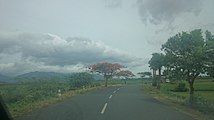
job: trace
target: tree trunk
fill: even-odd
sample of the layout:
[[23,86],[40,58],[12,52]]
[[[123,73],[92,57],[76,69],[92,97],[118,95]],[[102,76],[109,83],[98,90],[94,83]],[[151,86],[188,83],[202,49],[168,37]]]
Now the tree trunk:
[[190,94],[194,94],[194,88],[193,83],[195,82],[190,82]]
[[196,77],[193,77],[193,79],[188,80],[189,84],[189,99],[190,105],[193,105],[194,103],[194,82]]
[[153,69],[153,79],[156,75],[156,70]]
[[161,77],[159,76],[157,76],[157,88],[159,91],[160,87],[160,81]]
[[190,103],[191,105],[194,104],[194,82],[197,77],[200,73],[197,73],[188,80],[190,88],[190,93],[189,91],[190,95]]
[[159,74],[157,81],[158,79],[157,84],[157,89],[160,89],[161,76],[161,68],[159,68],[158,71],[158,76]]
[[105,78],[105,87],[107,87],[108,78]]
[[159,68],[158,71],[160,78],[161,76],[161,68]]
[[156,71],[157,70],[153,69],[153,73],[152,86],[157,86],[157,79],[156,81],[157,77],[156,79],[157,75],[156,77]]
[[190,92],[190,104],[192,105],[194,102],[194,88],[193,83],[194,85],[194,80],[190,80],[189,83],[190,89],[189,94]]

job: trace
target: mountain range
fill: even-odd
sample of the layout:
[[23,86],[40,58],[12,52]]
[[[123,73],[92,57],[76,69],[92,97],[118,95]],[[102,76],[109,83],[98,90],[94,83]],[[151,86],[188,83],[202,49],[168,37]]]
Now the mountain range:
[[16,82],[16,80],[10,77],[0,74],[0,83],[12,83]]
[[14,78],[17,80],[36,80],[51,79],[61,79],[59,80],[64,79],[62,80],[67,79],[69,78],[70,75],[71,77],[71,73],[62,73],[50,72],[46,72],[34,71],[36,72],[31,72],[19,75]]
[[[0,74],[0,83],[14,83],[20,81],[36,80],[45,80],[56,79],[64,81],[65,80],[69,80],[69,77],[73,74],[75,73],[61,73],[53,72],[49,72],[33,71],[35,72],[31,72],[19,75],[14,77],[10,77]],[[94,79],[97,80],[102,80],[104,79],[102,75],[93,74]]]

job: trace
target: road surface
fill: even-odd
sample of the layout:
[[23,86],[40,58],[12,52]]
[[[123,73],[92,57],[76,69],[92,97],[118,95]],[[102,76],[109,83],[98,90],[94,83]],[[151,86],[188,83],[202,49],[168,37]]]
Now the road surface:
[[192,118],[176,110],[172,107],[162,103],[154,99],[148,95],[143,93],[142,86],[138,85],[130,85],[122,87],[116,86],[103,89],[99,90],[89,93],[73,97],[63,102],[33,111],[22,116],[23,117],[15,118],[18,120],[195,120]]

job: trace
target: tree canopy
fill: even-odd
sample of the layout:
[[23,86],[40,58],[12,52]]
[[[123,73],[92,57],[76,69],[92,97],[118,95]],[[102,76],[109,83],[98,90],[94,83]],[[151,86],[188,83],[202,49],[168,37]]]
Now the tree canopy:
[[208,31],[205,32],[206,38],[205,37],[206,43],[206,57],[207,61],[206,59],[207,70],[207,74],[211,76],[212,77],[214,77],[214,35],[210,34],[212,33]]
[[114,75],[121,77],[125,77],[124,81],[126,85],[126,80],[127,78],[135,76],[131,71],[127,70],[122,70],[120,71]]
[[130,71],[128,70],[122,70],[120,71],[114,75],[118,76],[129,77],[131,77],[136,76]]
[[112,78],[112,76],[116,74],[120,69],[126,67],[120,64],[116,63],[100,62],[102,63],[97,63],[89,66],[88,68],[93,72],[96,72],[104,75],[105,80],[106,78],[106,82],[105,86],[107,87],[107,80],[111,78]]
[[203,72],[204,68],[204,47],[205,43],[202,35],[202,31],[199,29],[195,30],[194,30],[189,33],[185,32],[180,33],[168,39],[168,40],[163,46],[162,44],[162,49],[168,57],[167,61],[168,67],[172,70],[179,71],[186,75],[186,79],[190,82],[194,82],[195,77],[196,77],[201,73]]
[[88,73],[84,72],[82,73],[75,73],[71,75],[70,79],[71,87],[76,88],[88,85],[92,84],[91,83],[94,79],[92,75]]
[[156,75],[156,71],[159,70],[159,76],[161,74],[161,70],[163,65],[164,65],[164,55],[161,53],[154,53],[153,52],[152,57],[149,62],[149,66],[153,71],[153,75]]
[[153,77],[157,76],[156,75],[156,71],[159,70],[159,75],[161,74],[161,70],[162,66],[164,66],[164,70],[163,74],[167,77],[172,79],[173,78],[177,80],[185,80],[189,83],[190,93],[190,102],[193,103],[193,99],[194,87],[193,87],[195,79],[202,73],[206,73],[212,77],[214,77],[214,37],[211,33],[210,31],[205,31],[205,36],[202,35],[204,35],[202,30],[200,29],[196,29],[189,32],[182,32],[175,35],[169,38],[165,44],[163,44],[161,50],[165,53],[153,53],[151,58],[149,62],[150,67],[153,71]]

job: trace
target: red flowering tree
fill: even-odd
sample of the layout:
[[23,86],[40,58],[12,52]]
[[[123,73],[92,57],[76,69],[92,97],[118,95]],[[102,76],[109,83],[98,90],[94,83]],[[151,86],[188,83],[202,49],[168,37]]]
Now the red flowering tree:
[[121,68],[124,68],[124,66],[120,64],[116,63],[113,63],[103,62],[101,63],[97,63],[89,66],[89,68],[92,72],[96,72],[104,75],[105,80],[106,80],[105,85],[107,88],[108,79],[112,78],[112,76],[116,74]]
[[127,78],[135,76],[131,71],[127,70],[123,70],[119,71],[117,74],[116,72],[116,76],[123,77],[125,77],[124,82],[125,80],[125,84],[126,84],[126,80]]

